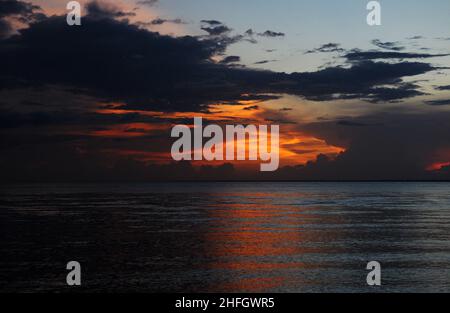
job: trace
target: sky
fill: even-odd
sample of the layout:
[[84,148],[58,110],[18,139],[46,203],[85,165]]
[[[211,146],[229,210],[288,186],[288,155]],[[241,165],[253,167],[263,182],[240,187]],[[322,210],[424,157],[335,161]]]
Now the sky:
[[[65,2],[58,0],[36,0],[32,1],[0,0],[0,150],[0,168],[4,182],[19,181],[204,180],[444,180],[450,179],[450,17],[450,2],[438,0],[426,1],[381,1],[382,26],[368,26],[366,0],[316,1],[283,0],[279,1],[238,0],[80,1],[83,6],[81,26],[67,26]],[[169,131],[176,124],[192,125],[194,117],[203,117],[208,124],[280,124],[280,169],[272,173],[259,173],[259,162],[174,162],[169,153],[173,142]]]

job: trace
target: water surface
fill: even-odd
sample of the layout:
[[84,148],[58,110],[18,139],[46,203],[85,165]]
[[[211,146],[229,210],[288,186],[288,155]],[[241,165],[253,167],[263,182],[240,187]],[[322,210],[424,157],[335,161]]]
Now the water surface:
[[[140,292],[450,292],[450,183],[160,183],[153,184],[15,185],[2,188],[0,192],[0,291],[74,291],[66,285],[66,263],[74,259],[82,264],[82,287],[76,291]],[[382,264],[382,287],[369,287],[366,283],[366,264],[374,259]]]

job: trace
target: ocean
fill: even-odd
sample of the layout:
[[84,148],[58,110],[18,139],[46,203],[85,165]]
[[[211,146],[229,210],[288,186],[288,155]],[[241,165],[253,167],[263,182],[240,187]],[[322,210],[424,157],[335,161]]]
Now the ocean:
[[[383,182],[361,183],[246,182],[242,183],[206,183],[90,184],[45,184],[1,186],[0,195],[0,292],[289,292],[450,292],[450,183]],[[66,285],[66,264],[70,261],[80,262],[82,286],[76,287]],[[369,272],[366,267],[371,260],[381,264],[381,286],[369,286],[365,280]]]

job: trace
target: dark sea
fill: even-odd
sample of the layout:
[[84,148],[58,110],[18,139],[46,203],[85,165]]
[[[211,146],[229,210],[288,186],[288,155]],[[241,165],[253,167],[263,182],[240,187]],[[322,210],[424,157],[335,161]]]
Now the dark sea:
[[[2,186],[0,193],[0,291],[5,292],[300,292],[450,292],[450,183],[179,183],[123,184],[25,185]],[[66,286],[66,263],[77,260],[81,265],[82,286],[77,287]],[[366,264],[377,260],[381,265],[382,286],[368,286]]]

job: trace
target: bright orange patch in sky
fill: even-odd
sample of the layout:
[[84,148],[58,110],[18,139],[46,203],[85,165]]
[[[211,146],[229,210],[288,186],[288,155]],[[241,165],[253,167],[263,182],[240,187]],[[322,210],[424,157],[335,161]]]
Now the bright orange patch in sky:
[[[138,123],[115,125],[108,129],[91,131],[89,135],[104,137],[122,137],[127,138],[144,136],[153,131],[159,131],[167,136],[167,140],[173,142],[177,139],[169,137],[171,128],[177,124],[179,119],[192,120],[191,124],[193,128],[194,117],[203,117],[203,128],[208,124],[213,123],[220,125],[245,125],[252,124],[256,126],[263,125],[280,124],[270,119],[275,114],[283,119],[281,113],[265,108],[260,101],[254,101],[241,101],[235,104],[221,103],[209,105],[209,112],[167,112],[132,110],[124,110],[121,103],[110,105],[106,108],[99,105],[95,112],[99,114],[108,114],[121,115],[135,113],[145,116],[160,119],[160,123]],[[324,140],[302,133],[296,123],[285,123],[280,125],[280,141],[279,150],[280,166],[305,164],[316,159],[319,154],[335,157],[346,150],[343,148],[327,144]],[[125,155],[149,162],[158,163],[164,162],[164,157],[166,163],[172,162],[170,151],[153,151],[149,145],[149,151],[116,151],[121,155]],[[192,161],[193,166],[210,165],[216,166],[226,163],[231,163],[237,167],[250,169],[259,165],[262,161],[224,161]],[[244,146],[248,160],[250,145],[258,145],[258,142],[250,142],[247,137],[245,141],[236,142],[236,148]],[[205,137],[202,144],[209,140]],[[224,141],[224,151],[226,144]]]

